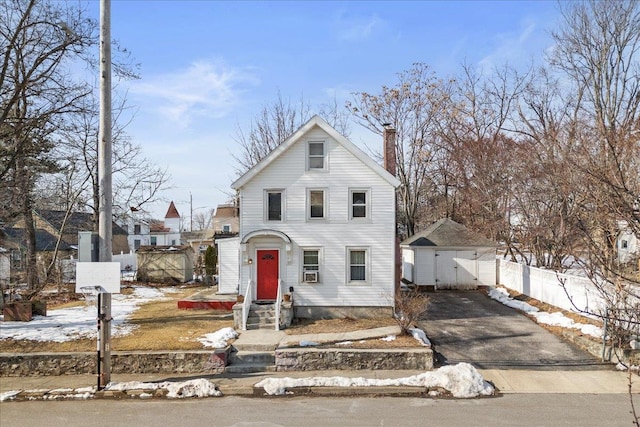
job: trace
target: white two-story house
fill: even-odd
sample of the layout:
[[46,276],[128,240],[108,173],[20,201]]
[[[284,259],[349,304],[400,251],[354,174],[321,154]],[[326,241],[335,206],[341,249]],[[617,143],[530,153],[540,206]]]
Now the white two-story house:
[[[231,185],[239,193],[240,203],[239,295],[248,295],[252,301],[274,301],[283,293],[293,294],[295,316],[308,318],[353,316],[366,317],[392,314],[395,288],[396,208],[395,190],[400,183],[395,176],[377,163],[318,116],[314,116],[269,155]],[[395,149],[393,145],[393,164],[395,168]]]

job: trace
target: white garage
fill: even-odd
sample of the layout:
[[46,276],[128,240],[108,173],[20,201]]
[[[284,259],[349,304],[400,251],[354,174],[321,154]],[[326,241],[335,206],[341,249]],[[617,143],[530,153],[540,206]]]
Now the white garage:
[[401,243],[402,259],[402,275],[405,282],[421,286],[432,286],[436,289],[475,289],[479,286],[496,285],[496,247],[495,243],[478,234],[471,231],[462,225],[448,218],[444,218],[438,221],[423,231],[407,239]]

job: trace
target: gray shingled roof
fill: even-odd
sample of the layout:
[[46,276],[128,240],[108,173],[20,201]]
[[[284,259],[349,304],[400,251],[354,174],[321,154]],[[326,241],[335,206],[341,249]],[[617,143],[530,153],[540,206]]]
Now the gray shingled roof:
[[423,247],[495,247],[496,243],[491,241],[483,236],[468,229],[464,226],[448,218],[444,218],[439,220],[421,232],[407,239],[401,243],[402,246]]
[[[36,229],[36,251],[40,252],[43,251],[53,251],[57,242],[57,238],[45,230],[41,229]],[[26,230],[17,228],[6,228],[4,231],[9,239],[19,244],[24,247],[26,244]],[[61,241],[58,249],[66,251],[72,249],[65,241]]]
[[[72,212],[66,222],[64,234],[76,234],[80,231],[92,231],[93,227],[92,218],[92,214],[83,212]],[[66,212],[57,210],[38,210],[37,213],[57,230],[61,229]],[[112,231],[113,235],[127,235],[128,232],[114,222],[112,222]]]

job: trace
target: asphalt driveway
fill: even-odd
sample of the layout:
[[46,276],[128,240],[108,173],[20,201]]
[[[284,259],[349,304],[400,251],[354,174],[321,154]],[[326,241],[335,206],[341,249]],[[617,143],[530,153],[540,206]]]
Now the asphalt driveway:
[[603,364],[595,357],[570,343],[566,342],[517,311],[491,299],[483,291],[437,291],[430,294],[430,306],[425,318],[419,325],[425,331],[435,347],[439,365],[467,362],[481,369],[554,369],[573,370],[602,368],[611,369],[611,364]]

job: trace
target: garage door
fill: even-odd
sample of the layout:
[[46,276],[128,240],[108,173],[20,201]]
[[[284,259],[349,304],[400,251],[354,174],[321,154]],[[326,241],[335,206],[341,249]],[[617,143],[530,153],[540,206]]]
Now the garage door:
[[462,250],[464,251],[436,251],[436,287],[442,289],[468,288],[477,286],[477,259],[477,255],[476,251]]

